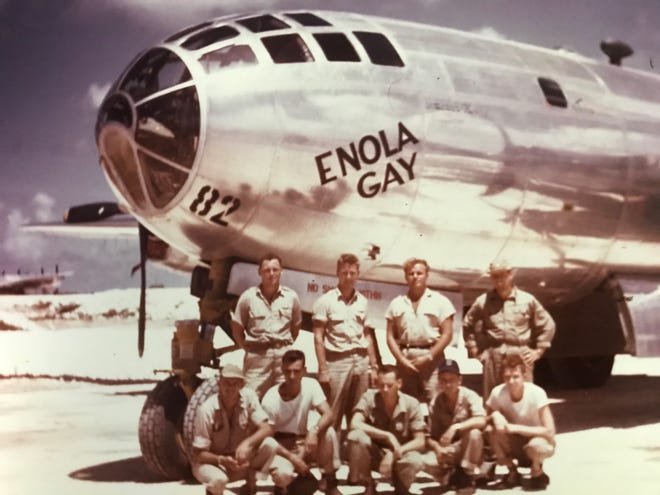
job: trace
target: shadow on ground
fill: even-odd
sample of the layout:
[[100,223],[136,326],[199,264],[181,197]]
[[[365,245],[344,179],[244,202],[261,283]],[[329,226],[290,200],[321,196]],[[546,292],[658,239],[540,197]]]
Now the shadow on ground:
[[69,477],[83,481],[102,482],[117,482],[140,483],[160,483],[164,482],[163,478],[151,472],[144,461],[142,457],[134,457],[105,463],[87,467],[69,473]]

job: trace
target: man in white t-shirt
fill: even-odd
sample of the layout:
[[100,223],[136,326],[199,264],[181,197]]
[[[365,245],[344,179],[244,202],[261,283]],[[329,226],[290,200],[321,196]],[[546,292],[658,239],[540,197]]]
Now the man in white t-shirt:
[[387,326],[387,344],[396,361],[402,381],[401,391],[427,403],[440,392],[437,369],[444,356],[444,349],[451,341],[453,333],[452,325],[455,308],[447,298],[438,292],[427,288],[429,269],[428,263],[422,259],[411,258],[405,262],[403,268],[408,288],[408,292],[393,299],[386,312]]
[[520,354],[509,354],[504,359],[502,365],[503,383],[493,389],[486,403],[492,428],[491,435],[491,444],[498,464],[507,466],[510,472],[501,482],[502,488],[511,488],[523,483],[515,461],[518,461],[518,465],[531,467],[531,478],[523,487],[530,490],[544,490],[550,482],[548,475],[543,471],[543,461],[554,454],[555,446],[555,428],[554,419],[549,407],[549,402],[546,392],[540,387],[530,382],[525,381],[525,362]]
[[[282,358],[283,383],[272,387],[267,391],[262,400],[262,405],[274,427],[275,437],[281,447],[279,454],[272,462],[270,471],[277,487],[288,486],[288,495],[311,495],[316,489],[318,485],[310,471],[308,462],[315,462],[323,473],[324,492],[329,495],[341,495],[337,488],[336,472],[340,465],[338,442],[335,430],[332,426],[334,417],[320,384],[315,380],[306,376],[305,355],[301,350],[292,349],[285,352]],[[310,424],[309,417],[312,410],[320,413],[320,418],[316,424]]]

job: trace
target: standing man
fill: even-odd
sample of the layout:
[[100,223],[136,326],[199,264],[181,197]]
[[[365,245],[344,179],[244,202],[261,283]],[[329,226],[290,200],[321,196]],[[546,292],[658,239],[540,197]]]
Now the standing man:
[[245,382],[241,369],[233,365],[227,365],[221,369],[218,378],[218,394],[207,399],[198,409],[195,417],[191,464],[193,476],[206,487],[207,494],[222,495],[228,482],[246,478],[246,483],[240,490],[240,495],[252,495],[256,493],[255,470],[267,471],[270,463],[278,450],[277,442],[272,438],[273,431],[254,391],[243,386]]
[[543,490],[549,485],[550,479],[543,469],[543,461],[554,454],[555,446],[555,423],[550,409],[547,395],[541,387],[524,380],[526,364],[519,354],[510,354],[505,357],[502,364],[504,382],[493,389],[486,403],[492,428],[491,443],[498,464],[507,466],[510,472],[501,482],[502,488],[511,488],[521,484],[521,477],[515,462],[522,466],[531,466],[531,478],[526,488],[530,490]]
[[282,266],[280,256],[270,253],[262,257],[259,264],[260,285],[246,290],[239,298],[232,322],[232,332],[235,342],[245,350],[244,369],[247,386],[256,390],[259,397],[263,397],[264,393],[272,386],[282,381],[281,366],[282,356],[297,337],[302,319],[301,307],[297,294],[291,289],[280,285]]
[[319,370],[318,381],[324,386],[329,388],[329,401],[335,413],[334,430],[339,431],[344,414],[349,426],[352,412],[357,402],[369,387],[370,380],[375,381],[377,362],[374,344],[372,337],[372,329],[367,326],[367,298],[354,288],[359,276],[359,262],[357,257],[351,254],[342,254],[337,261],[337,271],[338,283],[337,287],[328,291],[317,300],[313,308],[313,323],[314,341]]
[[502,360],[508,352],[518,352],[522,357],[525,364],[524,376],[527,381],[533,381],[533,370],[534,364],[550,346],[555,332],[555,325],[553,319],[534,296],[516,287],[513,282],[513,269],[505,259],[490,263],[489,274],[494,288],[478,297],[465,315],[463,322],[463,334],[469,356],[481,360],[483,367],[483,398],[487,399],[493,387],[502,382]]
[[413,258],[406,261],[403,267],[408,289],[407,294],[394,297],[386,312],[387,326],[387,344],[396,361],[402,381],[402,391],[416,398],[421,402],[428,402],[438,393],[437,370],[439,363],[444,357],[444,349],[452,340],[452,324],[455,308],[449,300],[438,292],[427,288],[429,266],[425,260]]
[[424,468],[421,451],[425,448],[425,436],[426,426],[419,401],[413,397],[401,392],[402,383],[397,366],[385,365],[378,370],[378,388],[369,390],[362,396],[355,409],[348,437],[348,445],[349,483],[366,485],[364,495],[376,495],[375,484],[371,472],[372,468],[378,470],[382,476],[391,479],[396,495],[407,495],[417,473]]
[[481,465],[484,446],[482,432],[486,425],[486,414],[481,397],[474,391],[463,386],[459,367],[456,361],[448,359],[439,364],[439,383],[441,391],[432,402],[430,420],[431,430],[426,445],[432,450],[424,455],[425,466],[423,470],[442,482],[450,475],[449,482],[459,493],[474,493],[475,478]]
[[[293,495],[311,495],[317,488],[316,480],[310,472],[308,462],[313,461],[317,463],[323,474],[324,492],[329,495],[341,495],[337,488],[336,470],[340,467],[339,451],[336,433],[332,426],[334,418],[320,384],[312,378],[306,377],[305,355],[301,350],[292,349],[285,352],[281,362],[284,378],[284,382],[269,389],[263,398],[262,404],[272,423],[275,431],[275,438],[279,443],[281,448],[271,466],[271,475],[278,487],[288,486],[288,494]],[[311,427],[308,423],[309,413],[316,410],[321,416],[317,423]]]

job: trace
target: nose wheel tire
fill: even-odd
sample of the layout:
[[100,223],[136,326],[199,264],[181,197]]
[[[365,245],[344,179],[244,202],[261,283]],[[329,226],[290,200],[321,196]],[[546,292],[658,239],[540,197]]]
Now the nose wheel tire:
[[167,480],[176,480],[191,478],[189,462],[184,445],[182,432],[184,416],[188,403],[188,399],[179,384],[179,378],[174,375],[156,384],[155,388],[148,395],[141,412],[139,423],[139,441],[142,454],[146,464],[151,471]]

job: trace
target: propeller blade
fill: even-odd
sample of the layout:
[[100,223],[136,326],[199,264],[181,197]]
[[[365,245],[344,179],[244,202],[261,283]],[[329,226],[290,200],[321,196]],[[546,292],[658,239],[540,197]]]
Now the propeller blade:
[[64,223],[72,223],[93,222],[105,219],[117,214],[122,214],[124,213],[118,203],[112,202],[99,202],[95,203],[92,203],[74,206],[68,209],[64,216]]
[[139,224],[139,235],[140,261],[139,265],[140,269],[140,297],[138,323],[138,349],[139,357],[142,357],[144,351],[145,335],[146,305],[146,274],[147,246],[149,231],[141,224]]

